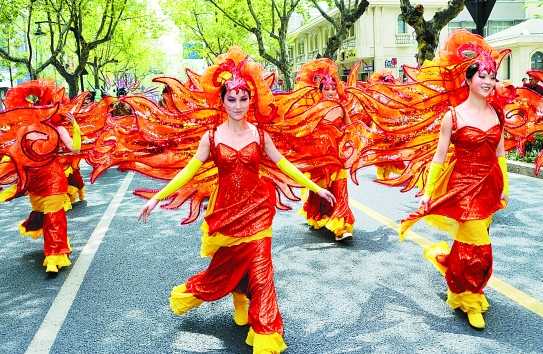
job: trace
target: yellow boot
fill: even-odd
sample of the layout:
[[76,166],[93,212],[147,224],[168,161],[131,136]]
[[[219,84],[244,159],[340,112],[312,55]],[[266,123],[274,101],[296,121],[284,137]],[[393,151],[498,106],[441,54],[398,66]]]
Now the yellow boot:
[[243,326],[249,324],[248,318],[249,300],[245,294],[241,293],[233,292],[234,313],[233,318],[235,323],[239,326]]
[[485,327],[485,322],[483,316],[481,312],[471,311],[467,313],[468,321],[471,326],[477,329],[484,329]]
[[46,272],[52,272],[56,273],[63,267],[67,267],[71,265],[71,262],[66,254],[61,254],[59,255],[50,255],[45,257],[43,264],[46,268]]

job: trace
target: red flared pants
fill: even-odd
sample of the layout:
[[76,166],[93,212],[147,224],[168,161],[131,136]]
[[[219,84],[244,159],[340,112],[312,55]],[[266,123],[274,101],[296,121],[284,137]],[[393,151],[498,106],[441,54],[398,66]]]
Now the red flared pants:
[[493,261],[491,244],[478,246],[468,244],[454,240],[450,254],[436,257],[437,261],[446,267],[445,278],[449,288],[454,293],[461,293],[466,291],[482,294],[485,287],[492,274],[492,265]]
[[274,283],[271,250],[271,237],[249,242],[230,247],[221,247],[213,256],[211,262],[207,269],[190,278],[186,283],[186,290],[202,301],[212,301],[220,299],[234,291],[245,293],[250,300],[249,311],[249,324],[255,332],[260,334],[277,333],[283,335],[283,324],[277,303],[277,298]]
[[42,229],[44,241],[44,255],[47,256],[52,255],[69,254],[71,250],[68,243],[67,234],[67,221],[64,208],[51,213],[45,213],[37,211],[32,211],[27,219],[23,223],[24,228],[28,231],[33,231]]

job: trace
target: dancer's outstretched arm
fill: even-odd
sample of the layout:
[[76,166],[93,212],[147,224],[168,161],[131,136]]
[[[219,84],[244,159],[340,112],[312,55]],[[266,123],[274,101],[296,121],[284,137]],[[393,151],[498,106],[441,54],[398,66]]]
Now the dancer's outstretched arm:
[[269,158],[278,166],[280,170],[296,182],[314,192],[326,200],[332,205],[336,204],[336,200],[332,193],[325,189],[319,186],[308,178],[279,152],[275,146],[269,134],[265,133],[264,142],[265,140],[265,151]]
[[209,158],[210,148],[208,132],[206,132],[201,139],[197,150],[194,156],[184,168],[161,190],[157,193],[148,201],[140,212],[138,218],[146,222],[154,208],[155,208],[159,201],[165,199],[188,183],[195,175],[202,164]]
[[59,135],[61,140],[64,144],[70,151],[78,153],[81,148],[81,133],[80,128],[74,117],[72,113],[67,113],[66,116],[67,120],[72,124],[72,133],[73,139],[70,135],[66,129],[62,126],[55,127],[55,128]]

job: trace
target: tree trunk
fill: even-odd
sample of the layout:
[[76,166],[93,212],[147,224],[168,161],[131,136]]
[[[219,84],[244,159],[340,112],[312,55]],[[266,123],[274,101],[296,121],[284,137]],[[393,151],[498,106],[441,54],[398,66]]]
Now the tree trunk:
[[26,63],[26,65],[27,71],[31,80],[36,80],[37,78],[37,74],[35,70],[34,70],[30,61]]
[[73,98],[77,96],[79,92],[79,77],[76,75],[71,75],[68,77],[64,76],[64,78],[68,85],[69,89],[69,98]]
[[285,87],[287,91],[291,91],[293,88],[292,81],[292,77],[291,79],[292,73],[291,66],[286,63],[282,63],[284,64],[279,67],[279,69],[283,75],[284,79]]
[[[423,65],[425,60],[430,60],[434,59],[436,51],[439,46],[439,32],[441,32],[431,28],[426,28],[424,29],[416,30],[416,36],[418,45],[417,62],[419,66]],[[428,26],[422,26],[425,27],[430,27]]]
[[342,40],[340,38],[337,34],[330,37],[327,42],[327,46],[323,55],[323,57],[329,58],[333,60],[337,60],[337,52],[342,44]]
[[441,30],[453,19],[461,12],[464,7],[464,0],[449,0],[447,7],[435,13],[431,20],[424,19],[424,7],[421,5],[412,6],[409,0],[400,0],[400,6],[402,14],[406,22],[415,30],[418,46],[417,61],[419,66],[423,65],[424,61],[434,59],[436,51],[439,45],[439,35]]
[[94,80],[94,89],[95,91],[99,89],[100,85],[99,75],[99,71],[97,67],[96,69],[93,70]]

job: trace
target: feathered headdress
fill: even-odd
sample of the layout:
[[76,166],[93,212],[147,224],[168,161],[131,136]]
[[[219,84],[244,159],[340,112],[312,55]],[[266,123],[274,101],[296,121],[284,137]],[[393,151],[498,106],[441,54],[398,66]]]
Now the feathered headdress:
[[440,51],[439,60],[439,65],[446,66],[457,65],[468,61],[469,65],[479,63],[479,71],[486,71],[490,73],[496,73],[502,59],[511,52],[508,50],[497,51],[485,42],[485,40],[480,35],[474,34],[464,29],[452,32],[448,39],[445,48]]
[[368,80],[368,83],[372,84],[375,83],[391,83],[391,84],[396,82],[396,80],[391,70],[385,69],[381,70],[380,70],[373,73]]
[[337,87],[338,94],[341,99],[345,98],[345,90],[344,85],[338,74],[338,68],[335,62],[328,58],[321,58],[319,59],[312,60],[302,65],[296,79],[296,88],[300,88],[309,86],[319,88],[320,84],[329,85],[331,84]]
[[208,104],[212,107],[220,107],[221,103],[220,92],[222,86],[226,86],[227,90],[245,90],[249,92],[254,103],[254,114],[257,121],[266,122],[272,120],[276,110],[273,101],[273,96],[268,84],[265,80],[263,67],[249,58],[239,47],[231,47],[228,52],[217,57],[215,64],[206,69],[201,78],[201,86]]
[[4,100],[6,110],[9,110],[18,108],[41,107],[59,103],[65,103],[68,101],[64,94],[64,88],[56,86],[54,82],[47,80],[32,80],[23,83],[9,90],[8,91]]

